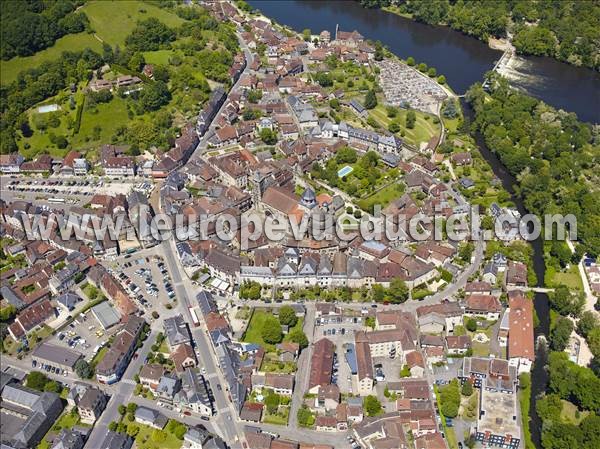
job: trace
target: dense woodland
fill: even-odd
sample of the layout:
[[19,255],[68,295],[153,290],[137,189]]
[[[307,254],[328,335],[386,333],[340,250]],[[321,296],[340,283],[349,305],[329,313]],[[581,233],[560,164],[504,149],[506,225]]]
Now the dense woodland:
[[[142,76],[145,81],[143,90],[127,95],[119,91],[86,92],[85,110],[92,110],[101,103],[110,103],[115,96],[120,96],[127,104],[130,122],[117,129],[110,139],[112,143],[132,144],[133,154],[155,146],[166,150],[173,143],[177,130],[173,125],[174,119],[184,112],[189,115],[200,109],[211,91],[206,78],[226,84],[230,82],[228,71],[239,48],[235,32],[230,25],[218,22],[206,10],[179,7],[172,11],[186,20],[179,28],[170,28],[156,18],[141,19],[126,39],[124,48],[112,47],[104,42],[102,54],[87,49],[81,52],[63,52],[60,59],[43,63],[38,67],[20,73],[15,82],[0,87],[0,120],[1,154],[18,150],[16,139],[29,136],[36,131],[60,132],[52,129],[53,125],[50,120],[40,124],[30,120],[28,111],[38,103],[53,97],[72,85],[86,85],[104,64],[110,64],[117,72]],[[154,81],[140,75],[145,63],[143,52],[157,50],[176,50],[167,65],[154,64]],[[70,122],[68,131],[56,136],[54,140],[60,143],[57,148],[68,148],[70,136],[77,133],[78,123]]]
[[577,219],[578,246],[577,258],[586,252],[596,256],[600,254],[600,196],[597,167],[600,162],[600,129],[578,121],[575,114],[556,110],[540,101],[511,89],[506,80],[494,74],[490,74],[492,86],[488,95],[478,83],[466,93],[467,100],[473,107],[477,116],[472,126],[482,133],[489,148],[498,154],[503,163],[518,180],[520,193],[528,210],[540,216],[557,213],[575,215]]
[[7,60],[15,56],[28,56],[53,45],[57,39],[67,34],[78,33],[89,28],[89,22],[87,17],[84,13],[76,12],[76,8],[83,2],[66,0],[46,1],[39,0],[13,1],[0,1],[0,55],[3,60]]
[[577,65],[600,69],[600,5],[599,1],[556,0],[379,0],[360,0],[364,7],[377,7],[396,6],[401,14],[409,15],[414,19],[425,23],[447,25],[454,29],[486,41],[490,36],[506,37],[509,32],[518,53],[527,55],[550,56],[562,61]]

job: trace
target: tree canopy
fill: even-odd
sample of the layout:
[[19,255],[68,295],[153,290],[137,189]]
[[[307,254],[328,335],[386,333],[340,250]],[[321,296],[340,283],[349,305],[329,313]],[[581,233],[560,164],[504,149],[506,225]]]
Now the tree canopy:
[[528,211],[542,218],[547,214],[572,214],[577,220],[577,239],[582,247],[580,254],[584,252],[594,255],[600,254],[600,236],[597,231],[600,227],[600,194],[589,180],[593,179],[600,151],[599,141],[594,136],[590,125],[578,121],[575,114],[557,110],[533,98],[511,89],[505,79],[495,74],[489,74],[490,92],[486,93],[478,83],[467,91],[466,98],[475,110],[475,119],[471,126],[482,133],[488,147],[497,154],[510,173],[517,177],[519,187],[518,191]]
[[383,413],[383,408],[380,402],[376,396],[372,395],[369,395],[364,398],[363,402],[363,406],[367,416],[376,416]]
[[284,305],[279,310],[279,321],[282,325],[286,325],[290,327],[294,327],[297,323],[298,319],[294,310],[290,305]]
[[283,338],[283,335],[280,323],[274,316],[268,315],[265,320],[262,327],[261,331],[261,335],[263,339],[266,343],[272,344],[276,344],[281,342]]
[[89,25],[89,20],[83,12],[75,12],[78,2],[65,0],[50,2],[35,0],[26,2],[10,1],[0,2],[0,55],[3,60],[8,60],[15,56],[28,56],[53,45],[57,39],[67,34],[83,32]]
[[125,40],[126,46],[135,51],[153,51],[158,50],[168,45],[176,36],[175,31],[156,18],[152,17],[138,22],[136,26],[131,33]]

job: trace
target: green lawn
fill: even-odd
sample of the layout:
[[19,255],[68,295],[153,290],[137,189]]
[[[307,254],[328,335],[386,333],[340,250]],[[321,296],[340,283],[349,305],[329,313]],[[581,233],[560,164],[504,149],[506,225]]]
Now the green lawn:
[[558,285],[563,284],[567,286],[572,289],[577,289],[583,292],[583,285],[578,267],[577,265],[572,265],[568,270],[561,272],[555,272],[553,268],[552,270],[547,270],[547,276],[548,280],[547,285],[551,287]]
[[442,118],[445,127],[448,131],[449,132],[456,132],[460,121],[460,117],[456,117],[452,119],[446,118]]
[[[127,125],[130,120],[128,113],[127,100],[115,95],[109,103],[101,103],[89,109],[84,106],[79,130],[77,134],[73,135],[73,126],[69,124],[76,121],[76,110],[70,110],[67,97],[62,93],[56,97],[57,103],[61,105],[60,119],[60,125],[55,128],[49,128],[44,131],[35,129],[33,117],[37,115],[34,108],[30,113],[30,122],[34,131],[32,137],[19,139],[20,152],[26,157],[30,158],[39,153],[46,151],[56,157],[64,157],[69,150],[68,148],[62,149],[57,148],[50,140],[50,134],[65,136],[72,147],[80,151],[96,149],[102,144],[110,141],[118,127]],[[83,101],[83,94],[76,94],[77,102]],[[51,100],[43,102],[50,104]],[[26,143],[30,148],[25,148]]]
[[440,134],[441,130],[440,124],[433,123],[433,116],[419,111],[415,111],[416,117],[416,122],[414,128],[410,129],[405,127],[407,110],[399,108],[396,117],[390,119],[387,115],[386,107],[380,102],[375,108],[369,111],[370,115],[386,129],[389,124],[394,121],[400,124],[401,129],[405,134],[403,138],[408,142],[418,147],[423,142],[428,142],[432,137]]
[[63,429],[69,429],[77,425],[83,425],[79,423],[80,417],[74,408],[75,413],[65,412],[56,422],[51,428],[37,447],[37,449],[46,449],[50,448],[52,438],[57,434]]
[[115,1],[104,0],[100,1],[92,1],[85,4],[80,10],[86,14],[90,21],[92,27],[99,38],[113,46],[118,44],[122,47],[126,38],[135,26],[138,21],[153,17],[157,18],[170,27],[176,27],[182,24],[184,20],[170,12],[152,5],[145,2],[129,0],[123,1]]
[[276,359],[276,357],[272,358],[268,357],[274,353],[272,353],[266,356],[260,368],[261,371],[268,372],[286,374],[291,374],[295,373],[297,367],[294,362],[281,362]]
[[268,424],[283,425],[287,425],[289,416],[289,407],[280,407],[277,414],[269,414],[265,409],[265,413],[263,418],[263,422]]
[[[260,345],[265,348],[266,353],[275,351],[275,345],[265,343],[262,337],[261,332],[264,323],[268,316],[272,314],[263,310],[257,310],[255,309],[249,322],[245,333],[243,339],[244,342],[253,343]],[[290,331],[290,332],[294,329],[302,329],[303,324],[303,320],[299,319],[296,325]],[[284,335],[284,341],[288,340],[288,335]]]
[[172,434],[164,430],[162,431],[166,436],[165,440],[160,442],[155,442],[152,436],[156,429],[140,424],[133,423],[128,426],[134,426],[140,429],[135,438],[137,449],[177,449],[181,448],[183,441],[178,439]]
[[86,283],[82,289],[83,293],[89,298],[87,299],[95,299],[98,297],[100,290],[92,284]]
[[395,182],[368,197],[358,201],[357,204],[360,208],[366,211],[371,211],[373,206],[378,204],[381,205],[382,209],[386,207],[389,203],[398,198],[405,192],[405,185],[399,182]]
[[102,52],[102,45],[100,41],[91,34],[84,32],[76,34],[70,34],[58,39],[54,45],[31,56],[23,57],[15,57],[7,61],[0,62],[0,74],[1,84],[8,84],[15,80],[19,72],[38,66],[45,62],[55,60],[59,58],[62,52],[67,51],[81,51],[86,48],[90,48],[95,51]]
[[[116,96],[108,103],[97,105],[97,112],[90,110],[84,110],[81,122],[81,126],[78,134],[73,138],[73,144],[78,146],[81,149],[96,147],[102,143],[109,142],[111,137],[119,126],[126,125],[129,120],[127,110],[126,100]],[[94,140],[94,128],[100,127],[99,138]]]
[[303,328],[303,326],[304,318],[299,318],[295,326],[291,328],[289,333],[286,335],[284,335],[284,337],[283,341],[289,341],[289,336],[292,331],[297,329],[302,330]]
[[[63,136],[70,142],[75,145],[79,145],[82,139],[78,139],[78,135],[73,136],[74,130],[74,125],[76,121],[77,109],[84,100],[83,87],[88,83],[80,83],[78,92],[73,95],[74,103],[72,108],[70,98],[72,95],[69,89],[64,89],[53,97],[47,99],[32,108],[28,112],[29,124],[34,131],[31,137],[25,138],[19,132],[19,138],[17,141],[20,152],[27,158],[33,158],[37,153],[47,152],[55,157],[64,157],[69,150],[68,148],[60,149],[51,141],[50,137],[53,133],[56,136]],[[60,106],[60,110],[52,113],[40,114],[36,110],[41,105],[48,105],[50,104],[56,104]],[[58,117],[58,126],[54,127],[50,127],[51,122],[50,117]],[[38,121],[48,124],[47,129],[43,130],[38,129]]]
[[579,415],[577,406],[570,402],[566,400],[562,400],[563,405],[561,413],[561,421],[577,425],[591,412],[588,411],[579,411]]
[[98,352],[94,357],[91,362],[90,364],[93,369],[100,363],[105,356],[109,349],[108,345],[104,345]]
[[263,346],[267,352],[275,350],[275,346],[264,342],[261,333],[262,328],[264,323],[267,318],[271,314],[261,310],[255,310],[245,332],[243,340],[245,342],[254,343]]
[[168,66],[169,64],[169,58],[176,52],[172,50],[158,50],[156,51],[143,52],[144,58],[145,61],[150,64],[154,64]]
[[164,353],[165,354],[169,354],[170,352],[170,351],[167,340],[165,338],[161,343],[159,347],[158,352]]

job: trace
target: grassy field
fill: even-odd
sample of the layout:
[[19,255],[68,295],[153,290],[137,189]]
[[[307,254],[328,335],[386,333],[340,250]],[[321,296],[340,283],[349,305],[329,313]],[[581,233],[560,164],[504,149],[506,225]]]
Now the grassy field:
[[[119,126],[123,126],[129,121],[126,100],[115,96],[109,103],[99,104],[96,113],[90,110],[84,110],[81,121],[81,126],[79,132],[75,138],[73,144],[84,149],[98,146],[98,144],[109,142],[111,137]],[[94,139],[94,128],[99,127],[100,131],[97,135],[99,139]]]
[[357,202],[358,206],[362,209],[370,212],[373,206],[379,204],[384,208],[392,201],[400,197],[405,192],[405,185],[399,182],[395,182],[384,188],[372,195]]
[[568,270],[561,272],[557,272],[551,267],[548,268],[546,272],[546,283],[548,287],[553,287],[558,285],[563,284],[567,286],[572,289],[583,291],[583,285],[579,271],[578,266],[573,264]]
[[562,400],[563,405],[561,413],[561,421],[577,425],[591,412],[587,411],[578,411],[577,406],[570,402],[566,400]]
[[280,407],[280,408],[277,414],[270,414],[265,410],[265,414],[263,418],[263,422],[268,424],[283,425],[287,425],[289,416],[289,407]]
[[103,0],[87,2],[80,10],[87,15],[94,33],[85,32],[67,35],[57,40],[53,46],[28,57],[16,57],[0,63],[0,84],[8,84],[15,80],[19,72],[35,67],[47,61],[57,60],[63,51],[80,51],[89,48],[101,54],[102,48],[102,42],[107,42],[112,46],[119,45],[123,47],[126,38],[139,20],[155,17],[170,27],[176,27],[186,22],[173,13],[141,1],[126,0],[118,1]]
[[445,118],[442,119],[444,123],[445,128],[447,129],[449,133],[452,133],[457,131],[458,125],[461,119],[457,117],[453,119]]
[[[49,128],[43,131],[35,129],[34,125],[35,132],[28,138],[23,137],[18,140],[20,152],[27,158],[31,158],[41,152],[47,152],[55,157],[63,157],[69,152],[68,148],[60,149],[50,141],[50,134],[65,136],[72,147],[80,151],[96,148],[103,143],[108,142],[118,127],[126,125],[129,120],[126,100],[116,96],[108,103],[102,103],[91,109],[83,108],[80,129],[74,136],[72,124],[76,119],[76,110],[69,109],[68,98],[62,93],[53,98],[61,107],[61,111],[51,114],[58,114],[60,118],[60,125],[54,128]],[[29,112],[30,123],[35,123],[35,109]],[[76,94],[77,103],[83,101],[83,94]],[[51,100],[44,103],[52,103]]]
[[441,130],[440,124],[433,123],[433,116],[415,110],[416,116],[416,122],[414,128],[410,129],[405,127],[407,110],[398,108],[398,112],[395,118],[388,118],[386,108],[381,102],[373,109],[369,111],[370,116],[380,123],[383,128],[387,129],[388,125],[393,121],[398,123],[405,135],[403,137],[408,142],[418,147],[423,142],[428,142],[432,137],[440,134]]
[[270,314],[264,311],[259,310],[255,310],[245,332],[243,341],[260,345],[264,347],[266,351],[273,350],[276,348],[272,345],[265,343],[262,337],[261,332],[264,323],[267,318]]
[[[263,346],[266,352],[275,351],[275,346],[264,342],[261,333],[264,323],[267,318],[272,313],[261,310],[254,310],[252,317],[249,322],[243,339],[244,342],[253,343]],[[299,319],[296,325],[290,331],[290,332],[294,329],[302,329],[303,325],[303,319]],[[288,339],[288,335],[284,335],[284,342]]]
[[166,437],[163,441],[155,442],[152,435],[156,430],[148,426],[135,423],[132,423],[127,426],[136,426],[139,430],[135,438],[136,446],[139,449],[180,449],[184,441],[178,439],[171,433],[165,430],[161,431]]
[[145,61],[150,64],[164,65],[165,66],[169,65],[169,58],[176,52],[172,50],[158,50],[156,51],[143,52],[144,58]]
[[126,38],[139,20],[155,17],[170,27],[177,27],[185,21],[172,13],[165,10],[141,1],[125,0],[127,1],[115,1],[103,0],[101,1],[92,1],[85,4],[80,10],[86,14],[90,21],[90,23],[96,34],[101,40],[110,44],[113,46],[118,44],[122,47]]
[[59,58],[62,52],[67,51],[83,51],[86,47],[101,53],[102,48],[101,42],[91,34],[83,32],[81,33],[67,35],[57,40],[53,46],[39,52],[34,55],[25,57],[16,57],[0,63],[0,75],[1,85],[9,84],[16,79],[19,72],[36,67],[45,62],[55,60]]

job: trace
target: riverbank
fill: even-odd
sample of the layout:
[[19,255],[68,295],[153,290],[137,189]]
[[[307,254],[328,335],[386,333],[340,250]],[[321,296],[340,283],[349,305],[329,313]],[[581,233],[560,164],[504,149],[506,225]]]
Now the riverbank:
[[[331,0],[326,2],[316,0],[288,1],[248,0],[250,5],[283,25],[287,25],[298,32],[308,28],[316,33],[327,29],[334,36],[336,24],[343,30],[358,30],[368,39],[375,41],[379,40],[394,53],[406,58],[410,56],[433,67],[445,75],[447,83],[460,95],[476,82],[481,82],[484,76],[501,56],[500,50],[494,50],[485,42],[447,27],[428,25],[390,11],[379,9],[365,9],[357,2]],[[600,103],[600,73],[592,70],[574,66],[546,57],[513,57],[506,74],[512,86],[554,107],[576,113],[581,120],[600,124],[600,108],[593,106]]]
[[[541,437],[542,421],[536,410],[536,398],[545,392],[548,384],[548,374],[545,368],[547,356],[544,345],[536,345],[536,356],[531,373],[531,383],[529,395],[529,420],[523,419],[523,426],[528,425],[528,429],[523,429],[524,435],[529,435],[535,447],[541,447]],[[481,134],[477,132],[472,134],[483,158],[487,161],[496,177],[500,180],[503,187],[511,196],[511,200],[515,205],[522,217],[527,211],[522,200],[516,193],[517,179],[511,175],[501,162],[498,156],[488,148]],[[534,298],[534,307],[538,325],[534,328],[534,336],[536,340],[542,335],[545,339],[550,333],[550,310],[548,296],[544,293],[535,293]],[[533,250],[533,268],[537,278],[537,287],[544,287],[545,266],[543,243],[539,238],[530,243]],[[464,116],[473,121],[475,113],[465,99],[461,98],[461,107]]]

